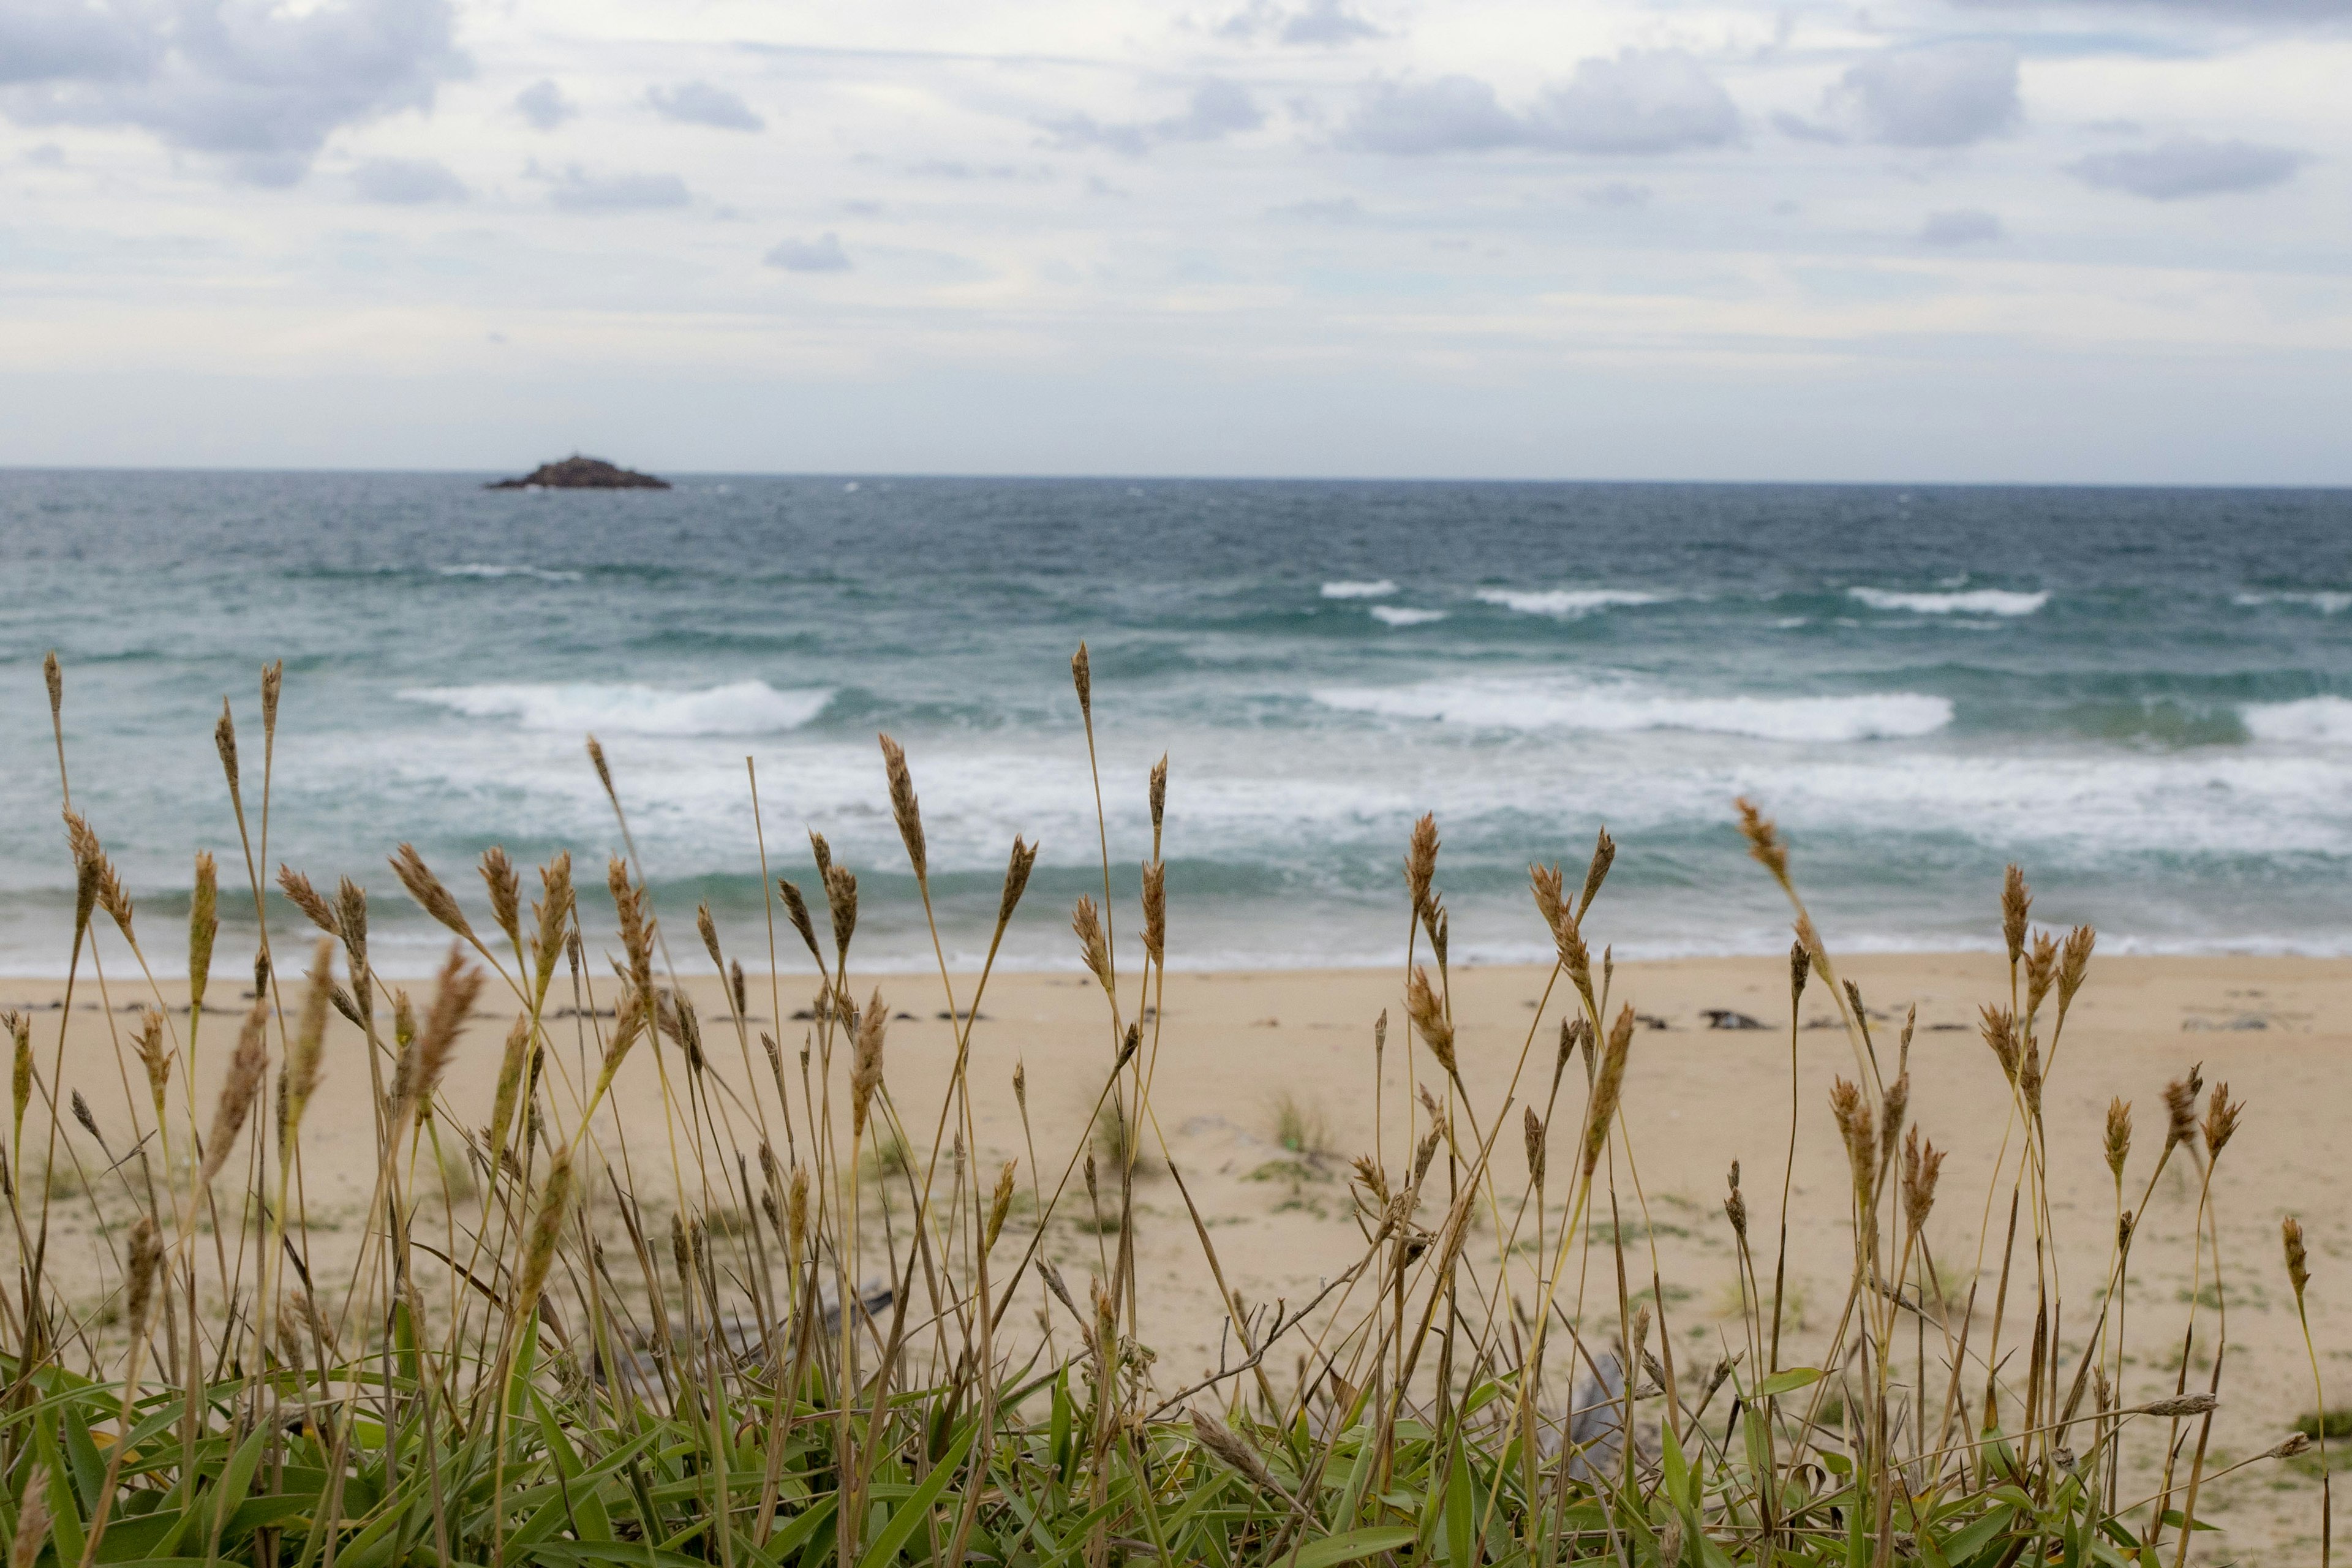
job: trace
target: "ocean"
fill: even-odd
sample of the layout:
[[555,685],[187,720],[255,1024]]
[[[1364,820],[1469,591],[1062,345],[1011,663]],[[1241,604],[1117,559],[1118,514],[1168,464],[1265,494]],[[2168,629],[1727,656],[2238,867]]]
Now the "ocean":
[[0,472],[0,973],[58,973],[68,961],[73,892],[40,658],[60,655],[71,791],[130,884],[150,959],[177,970],[194,850],[215,850],[248,943],[252,898],[211,733],[225,696],[235,710],[258,829],[261,664],[286,661],[263,875],[280,863],[371,889],[380,964],[425,971],[446,943],[403,895],[384,856],[411,840],[488,927],[469,861],[494,844],[527,864],[572,850],[593,931],[610,928],[602,868],[622,840],[583,747],[601,737],[679,968],[702,966],[692,909],[708,900],[730,950],[763,963],[768,942],[746,758],[756,765],[770,871],[807,880],[814,828],[861,879],[855,969],[920,968],[931,949],[885,793],[877,731],[905,743],[921,796],[944,946],[959,965],[982,952],[1013,834],[1044,846],[1003,962],[1072,968],[1071,901],[1103,886],[1091,778],[1068,658],[1087,640],[1118,930],[1132,931],[1150,763],[1168,754],[1169,956],[1183,968],[1390,963],[1407,936],[1400,867],[1412,819],[1435,812],[1456,963],[1541,959],[1549,947],[1525,889],[1530,861],[1563,861],[1573,885],[1603,824],[1622,847],[1587,935],[1626,957],[1782,950],[1789,912],[1732,826],[1741,794],[1779,819],[1826,939],[1847,951],[1994,945],[2003,863],[2024,866],[2044,921],[2096,923],[2109,951],[2352,952],[2352,491],[686,476],[669,492],[487,492],[480,474]]

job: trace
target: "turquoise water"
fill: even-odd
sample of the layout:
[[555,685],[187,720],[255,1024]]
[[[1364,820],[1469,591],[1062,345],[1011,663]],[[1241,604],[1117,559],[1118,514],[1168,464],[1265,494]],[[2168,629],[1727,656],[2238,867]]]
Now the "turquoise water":
[[192,851],[207,846],[244,874],[210,732],[225,694],[258,758],[257,666],[287,661],[268,857],[373,889],[386,963],[425,967],[439,944],[406,907],[383,856],[409,838],[456,884],[488,844],[531,860],[568,847],[592,884],[618,836],[582,748],[602,737],[672,931],[708,898],[738,949],[765,951],[745,757],[756,760],[772,868],[806,874],[805,827],[822,830],[861,875],[866,961],[902,968],[928,957],[873,739],[887,729],[912,756],[951,956],[977,953],[1012,835],[1042,838],[1045,854],[1010,946],[1022,964],[1071,963],[1067,904],[1099,879],[1090,777],[1066,661],[1082,637],[1093,648],[1103,784],[1123,905],[1147,847],[1145,770],[1169,752],[1171,959],[1193,966],[1383,962],[1402,946],[1398,866],[1412,817],[1437,812],[1457,955],[1503,961],[1547,951],[1523,888],[1530,858],[1582,860],[1604,821],[1622,847],[1598,921],[1622,954],[1778,950],[1786,916],[1729,827],[1731,797],[1747,792],[1781,820],[1828,934],[1847,947],[1948,947],[1989,940],[2002,862],[2021,859],[2053,922],[2095,921],[2112,945],[2154,951],[2352,951],[2352,494],[2344,492],[688,477],[669,493],[485,493],[478,475],[15,472],[0,474],[0,971],[58,971],[71,891],[38,659],[61,654],[73,794],[127,875],[153,952],[176,953]]

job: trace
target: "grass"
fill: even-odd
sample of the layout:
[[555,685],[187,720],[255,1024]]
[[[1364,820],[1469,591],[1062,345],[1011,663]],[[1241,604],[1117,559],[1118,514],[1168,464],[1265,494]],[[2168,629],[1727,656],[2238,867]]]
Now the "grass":
[[[2093,941],[2035,931],[2021,876],[2004,894],[2011,990],[1985,1011],[1983,1035],[2011,1096],[1990,1188],[1965,1199],[2019,1217],[1980,1271],[1936,1256],[1941,1157],[1909,1120],[1909,1026],[1870,1029],[1796,892],[1785,842],[1742,802],[1741,829],[1797,921],[1788,1016],[1813,986],[1838,1010],[1853,1058],[1831,1102],[1851,1180],[1824,1203],[1855,1238],[1843,1290],[1808,1307],[1786,1268],[1782,1169],[1732,1184],[1722,1217],[1646,1223],[1622,1102],[1636,1024],[1591,956],[1613,847],[1604,833],[1580,885],[1537,867],[1533,900],[1558,956],[1536,1016],[1507,1091],[1482,1103],[1458,1076],[1436,824],[1413,830],[1403,888],[1413,933],[1395,1040],[1417,1076],[1406,1139],[1356,1161],[1348,1193],[1362,1250],[1307,1300],[1244,1302],[1153,1115],[1164,975],[1163,773],[1154,773],[1141,918],[1114,945],[1090,897],[1071,921],[1118,1045],[1087,1113],[1055,1143],[1022,1106],[1020,1161],[982,1157],[966,1070],[988,981],[942,988],[955,1064],[937,1104],[900,1103],[890,1090],[887,1007],[852,979],[857,878],[817,838],[818,886],[772,882],[793,996],[816,989],[803,1042],[754,1046],[741,1015],[701,1020],[670,975],[638,867],[615,859],[604,879],[621,950],[610,978],[586,961],[568,857],[524,879],[495,849],[471,909],[404,846],[394,868],[455,943],[433,991],[414,1006],[370,970],[365,893],[279,879],[319,934],[220,960],[226,976],[266,967],[254,1005],[207,1011],[221,893],[213,859],[199,858],[188,933],[191,1009],[117,1038],[125,1114],[141,1148],[105,1180],[57,1181],[64,1044],[16,1016],[6,1205],[17,1246],[16,1289],[0,1296],[0,1524],[16,1565],[155,1561],[359,1568],[410,1564],[1844,1564],[2182,1563],[2217,1477],[2303,1451],[2306,1436],[2226,1465],[2208,1440],[2224,1357],[2157,1402],[2125,1400],[2124,1373],[2184,1342],[2226,1345],[2226,1301],[2197,1270],[2219,1233],[2211,1176],[2237,1127],[2225,1087],[2175,1083],[2159,1148],[2109,1125],[2117,1217],[2173,1172],[2194,1184],[2200,1247],[2176,1314],[2111,1310],[2141,1260],[2121,1237],[2087,1301],[2062,1300],[2040,1242],[2051,1234],[2042,1099]],[[1216,1370],[1183,1377],[1140,1336],[1135,1232],[1140,1217],[1190,1237],[1229,1312]],[[320,1094],[363,1096],[374,1131],[373,1193],[334,1216],[361,1244],[339,1278],[309,1252],[304,1112]],[[95,834],[68,816],[79,888],[66,1007],[103,944],[119,977],[152,969],[132,910]],[[1740,1284],[1719,1315],[1732,1354],[1677,1362],[1691,1289],[1663,1278],[1656,1237],[1705,1226],[1728,1240]],[[238,835],[228,880],[261,901],[278,676],[265,671],[258,767],[223,711],[217,741]],[[494,1105],[451,1106],[441,1079],[478,1003],[516,1008]],[[608,1101],[623,1062],[652,1057],[667,1136],[634,1147]],[[882,778],[928,920],[928,851],[909,763],[885,737]],[[68,1300],[50,1240],[91,1221],[107,1237],[100,1300]],[[1320,1115],[1291,1101],[1274,1115],[1296,1197],[1331,1142]],[[364,1034],[371,1070],[318,1076],[331,1012]],[[1034,849],[1013,841],[996,936],[1023,901]],[[697,916],[714,964],[765,943]],[[198,1039],[229,1064],[210,1105],[193,1091]],[[1147,1214],[1133,1196],[1147,1159],[1179,1190]],[[1806,1312],[1832,1328],[1810,1363],[1788,1351]],[[2002,1341],[2021,1302],[2067,1334]],[[1090,670],[1082,647],[1072,674],[1093,760]],[[738,1049],[752,1076],[740,1095],[709,1064]],[[625,805],[593,739],[590,760],[625,831]],[[2285,1259],[2302,1309],[2301,1231],[2289,1227]],[[1978,1324],[1978,1290],[2010,1304]]]

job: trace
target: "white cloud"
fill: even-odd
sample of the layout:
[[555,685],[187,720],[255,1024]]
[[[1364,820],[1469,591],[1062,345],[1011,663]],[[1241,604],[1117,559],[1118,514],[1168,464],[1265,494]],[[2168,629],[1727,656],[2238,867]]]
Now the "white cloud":
[[2149,149],[2097,153],[2069,164],[2069,172],[2091,185],[2160,201],[2255,191],[2284,183],[2309,159],[2308,154],[2288,149],[2232,141],[2189,140],[2169,142]]
[[1162,143],[1207,142],[1259,129],[1265,121],[1265,114],[1247,89],[1230,80],[1213,78],[1203,80],[1193,90],[1184,112],[1150,121],[1100,121],[1084,113],[1045,122],[1042,126],[1059,146],[1073,149],[1097,147],[1136,157]]

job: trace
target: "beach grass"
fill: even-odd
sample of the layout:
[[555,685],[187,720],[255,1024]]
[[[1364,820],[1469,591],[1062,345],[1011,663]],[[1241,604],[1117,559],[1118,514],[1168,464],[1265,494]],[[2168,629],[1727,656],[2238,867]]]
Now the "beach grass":
[[[1104,1013],[1084,1116],[1058,1129],[1032,1120],[1025,1065],[1013,1077],[1024,1139],[1015,1160],[982,1157],[970,1075],[990,973],[935,976],[956,1055],[936,1103],[893,1095],[891,996],[857,969],[858,878],[814,835],[812,888],[769,877],[770,925],[723,932],[705,909],[690,921],[730,1005],[706,1018],[678,978],[633,847],[583,895],[566,856],[526,875],[495,849],[465,899],[404,844],[393,869],[453,942],[433,987],[412,999],[370,968],[368,893],[268,869],[268,826],[280,671],[264,671],[257,768],[225,705],[215,739],[240,839],[195,863],[183,1015],[98,833],[72,812],[61,670],[48,680],[77,895],[67,1004],[105,941],[129,955],[149,1005],[115,1036],[124,1141],[110,1144],[37,1017],[10,1014],[13,1125],[5,1169],[17,1279],[0,1304],[0,1524],[17,1566],[153,1560],[381,1568],[392,1563],[1284,1564],[2152,1564],[2198,1561],[2200,1499],[2220,1475],[2315,1452],[2322,1461],[2318,1561],[2332,1552],[2324,1450],[2341,1412],[2226,1461],[2210,1443],[2230,1344],[2211,1173],[2237,1135],[2242,1106],[2192,1073],[2172,1083],[2153,1137],[2117,1102],[2100,1150],[2113,1176],[2112,1246],[2095,1267],[2055,1268],[2044,1100],[2095,939],[2038,930],[2021,873],[2001,890],[2008,987],[1981,1011],[1984,1065],[2010,1091],[1987,1189],[1950,1194],[1910,1098],[1911,1022],[1875,1022],[1801,902],[1790,845],[1755,806],[1732,803],[1756,863],[1789,897],[1790,1100],[1753,1113],[1786,1156],[1773,1170],[1727,1169],[1716,1226],[1735,1259],[1727,1352],[1690,1361],[1668,1318],[1694,1291],[1665,1279],[1622,1098],[1641,1037],[1604,944],[1610,837],[1577,874],[1533,867],[1531,908],[1558,955],[1506,1087],[1474,1097],[1460,1070],[1438,824],[1424,817],[1403,847],[1402,913],[1412,932],[1395,1012],[1359,1025],[1410,1071],[1402,1137],[1352,1154],[1333,1149],[1321,1084],[1264,1107],[1274,1179],[1356,1226],[1355,1260],[1303,1299],[1250,1302],[1234,1287],[1154,1107],[1153,1084],[1185,1051],[1165,1017],[1167,764],[1149,777],[1150,846],[1099,843],[1103,890],[1072,910],[1071,940]],[[1136,1236],[1144,1224],[1188,1234],[1227,1318],[1217,1367],[1180,1378],[1154,1352]],[[2188,1172],[2198,1194],[2185,1300],[2129,1308],[2135,1216],[2168,1172]],[[365,1097],[373,1178],[358,1205],[315,1205],[304,1184],[305,1114],[323,1094]],[[1811,1296],[1788,1275],[1788,1213],[1798,1199],[1837,1208],[1853,1237],[1842,1292]],[[1852,1057],[1825,1106],[1799,1103],[1795,1028],[1807,993],[1835,1010]],[[886,735],[877,774],[929,918],[929,860],[911,760]],[[625,1062],[654,1065],[666,1137],[631,1140],[609,1102]],[[68,1289],[51,1249],[69,1226],[101,1238],[100,1290]],[[1800,1140],[1831,1135],[1844,1152],[1838,1191],[1793,1190]],[[452,1104],[444,1079],[457,1052],[499,1054],[489,1102]],[[800,1039],[752,1028],[752,995],[814,993]],[[216,952],[221,899],[251,900],[262,936],[254,954]],[[1022,904],[1036,849],[1013,840],[990,953]],[[331,1016],[365,1039],[366,1071],[321,1076]],[[1974,1258],[1937,1256],[1941,1210],[1982,1211]],[[264,889],[273,883],[316,930],[275,950]],[[2125,1368],[2174,1356],[2170,1393],[2127,1402]],[[591,953],[580,899],[610,900],[617,949]],[[1114,906],[1112,868],[1147,850],[1133,918]],[[2300,1314],[2309,1273],[2292,1220],[2280,1256]],[[593,737],[587,758],[628,837],[626,802]],[[1091,667],[1082,647],[1071,671],[1093,761]],[[1078,1237],[1089,1278],[1070,1278],[1045,1242]],[[358,1232],[335,1271],[311,1241]],[[228,1062],[200,1100],[198,1050]],[[473,1026],[512,1010],[503,1040]],[[104,1149],[92,1169],[68,1124]]]

